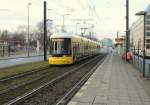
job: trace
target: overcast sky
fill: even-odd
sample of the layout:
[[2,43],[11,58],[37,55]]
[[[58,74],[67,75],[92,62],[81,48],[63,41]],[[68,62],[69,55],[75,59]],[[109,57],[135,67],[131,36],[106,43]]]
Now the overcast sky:
[[[53,20],[55,24],[59,25],[62,24],[62,19],[63,15],[68,13],[70,14],[69,16],[65,16],[65,24],[69,25],[75,32],[75,27],[76,19],[86,19],[90,18],[95,20],[93,22],[89,21],[89,23],[94,23],[95,27],[95,30],[98,37],[101,38],[107,37],[114,38],[117,30],[121,32],[122,34],[125,30],[125,0],[47,0],[48,5],[47,8],[52,10],[48,10],[48,15],[47,13],[48,18]],[[41,21],[43,18],[43,0],[0,0],[0,29],[11,29],[13,30],[16,26],[21,25],[27,25],[27,17],[28,3],[31,2],[30,9],[30,24],[35,26],[37,22]],[[130,25],[136,20],[136,16],[134,16],[134,15],[137,11],[144,10],[150,1],[150,0],[129,0],[130,2]],[[91,10],[89,11],[89,6]]]

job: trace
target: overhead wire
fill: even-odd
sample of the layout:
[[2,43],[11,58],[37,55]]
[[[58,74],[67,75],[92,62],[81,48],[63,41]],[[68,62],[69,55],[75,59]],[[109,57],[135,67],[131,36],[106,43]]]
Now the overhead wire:
[[91,13],[92,12],[94,16],[92,17],[97,17],[95,18],[97,22],[95,22],[96,24],[100,23],[100,19],[101,20],[98,14],[97,13],[94,2],[93,0],[89,0],[90,4],[88,4],[86,5],[90,5],[91,9]]
[[[55,12],[52,12],[52,13],[58,16],[62,16],[64,14],[58,13],[60,12],[57,12],[63,8],[65,8],[65,10],[66,10],[70,9],[68,10],[72,11],[72,9],[75,9],[69,6],[65,6],[63,3],[62,5],[62,1],[60,1],[56,3],[56,1],[57,1],[59,0],[54,0],[53,2],[52,0],[50,4],[47,4],[53,7],[49,9],[51,9]],[[36,0],[31,0],[32,2],[41,7],[44,7],[44,5],[42,5],[42,1],[43,1],[45,0],[41,0],[35,1]],[[85,10],[86,7],[85,6],[83,3],[83,1],[79,0],[79,2],[78,2],[82,9]],[[76,18],[77,16],[76,12],[75,14],[74,14]],[[90,10],[92,7],[91,5]],[[56,16],[54,17],[57,18]],[[48,0],[47,1],[48,3]],[[90,2],[91,2],[91,1],[90,0]],[[57,6],[56,7],[56,5],[57,5]],[[89,5],[88,6],[89,8]],[[61,9],[58,9],[59,8]],[[96,13],[95,12],[95,14],[96,14]]]
[[[36,1],[34,0],[30,0],[30,1],[43,8],[44,8],[44,5],[42,5],[44,1],[44,0],[43,1],[43,2],[40,0]],[[61,14],[55,11],[56,12],[52,12],[57,15],[61,15]],[[47,8],[50,9],[52,8]],[[38,3],[38,1],[39,1],[39,2]]]
[[[65,0],[61,1],[58,2],[58,0],[54,0],[56,1],[52,3],[55,3],[60,7],[63,8],[65,8],[65,11],[67,11],[67,14],[69,14],[73,16],[71,17],[77,18],[76,9],[77,8],[72,8],[72,7],[67,5],[67,6],[63,4],[65,3],[61,3]],[[66,14],[65,12],[64,15],[65,14]],[[56,2],[57,2],[58,3],[56,3]],[[68,10],[69,10],[70,11],[68,11]]]
[[[62,16],[63,15],[59,13],[55,10],[57,9],[52,8],[48,8],[48,10],[51,9],[54,11],[51,13],[56,15],[54,16],[53,14],[53,17],[56,21],[56,19],[59,20],[58,17],[58,16]],[[35,1],[35,0],[31,0],[32,2],[41,7],[44,8],[44,5],[41,5],[45,3],[43,3],[44,1],[45,0],[41,0]],[[49,5],[49,2],[47,0],[47,4]],[[54,6],[53,5],[53,7],[54,7]],[[44,11],[43,12],[44,14]],[[48,6],[47,6],[47,7],[48,7]]]
[[34,0],[30,0],[31,2],[32,4],[32,2],[41,7],[43,7],[45,6],[40,3]]

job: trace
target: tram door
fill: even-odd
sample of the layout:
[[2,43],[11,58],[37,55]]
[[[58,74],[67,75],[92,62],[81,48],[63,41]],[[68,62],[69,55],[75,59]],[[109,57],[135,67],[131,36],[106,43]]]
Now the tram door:
[[64,39],[52,39],[52,46],[53,54],[63,54],[64,49],[63,44],[64,46]]

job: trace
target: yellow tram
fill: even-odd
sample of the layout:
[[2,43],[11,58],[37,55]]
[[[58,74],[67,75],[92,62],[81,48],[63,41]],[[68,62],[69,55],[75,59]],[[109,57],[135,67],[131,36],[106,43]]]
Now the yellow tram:
[[52,35],[51,34],[50,41],[50,49],[51,55],[50,55],[48,60],[49,62],[49,64],[54,65],[62,65],[73,64],[73,63],[83,59],[85,58],[99,53],[100,45],[99,43],[93,40],[88,39],[80,36],[74,35],[67,33],[57,33]]

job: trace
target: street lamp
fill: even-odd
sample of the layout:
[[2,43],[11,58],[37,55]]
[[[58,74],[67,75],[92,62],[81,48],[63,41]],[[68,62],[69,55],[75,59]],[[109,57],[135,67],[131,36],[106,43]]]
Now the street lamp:
[[49,22],[48,21],[52,24],[53,20],[52,19],[48,19],[45,21]]
[[[50,37],[51,33],[49,30],[49,28],[51,29],[52,28],[53,20],[51,19],[47,19],[46,22],[48,27],[49,27],[47,30],[47,31]],[[47,11],[51,11],[53,9],[47,9]]]
[[65,32],[66,31],[65,28],[65,16],[69,15],[71,14],[67,14],[63,15],[63,20],[62,31]]
[[29,34],[29,14],[30,16],[29,12],[29,8],[31,4],[32,3],[28,3],[28,34],[27,39],[28,41],[27,45],[28,43],[27,47],[28,53],[28,58],[29,56],[29,49],[30,45]]
[[94,24],[88,24],[92,26],[88,29],[92,28],[91,29],[91,32],[89,33],[90,37],[90,40],[92,38],[91,35],[93,34],[94,30]]
[[140,16],[143,15],[144,17],[144,31],[143,44],[144,45],[143,48],[143,77],[145,77],[145,23],[146,19],[147,11],[140,11],[134,15]]
[[76,23],[76,34],[78,34],[77,31],[78,25],[81,23]]
[[81,36],[83,37],[84,32],[84,28],[80,28],[81,30]]
[[[49,37],[51,32],[49,32],[49,28],[51,29],[52,28],[53,20],[51,19],[47,19],[47,26],[49,27],[47,30],[47,32],[49,33]],[[50,22],[50,23],[49,24],[49,22]]]
[[81,33],[82,37],[86,37],[82,35],[85,35],[85,33],[88,28],[79,28],[81,29]]

